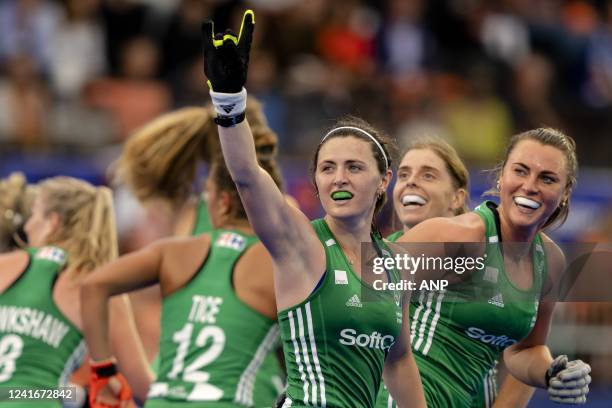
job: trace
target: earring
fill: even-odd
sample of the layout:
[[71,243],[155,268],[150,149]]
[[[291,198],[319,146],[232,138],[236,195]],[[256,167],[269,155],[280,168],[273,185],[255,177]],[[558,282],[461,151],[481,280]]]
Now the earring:
[[496,188],[499,192],[500,188],[500,182],[501,181],[497,180],[496,184]]

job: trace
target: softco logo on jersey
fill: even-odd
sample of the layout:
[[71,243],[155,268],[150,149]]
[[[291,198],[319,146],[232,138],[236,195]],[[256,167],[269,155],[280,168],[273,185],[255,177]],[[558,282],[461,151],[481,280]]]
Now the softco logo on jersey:
[[348,328],[341,330],[339,342],[344,345],[372,348],[376,349],[387,350],[394,344],[394,337],[390,335],[382,335],[381,333],[375,332],[369,334],[357,334],[356,330]]
[[512,339],[505,335],[501,335],[497,336],[490,334],[486,334],[485,330],[475,327],[471,327],[465,330],[465,332],[469,337],[474,339],[479,340],[486,344],[493,346],[497,346],[503,348],[508,347],[518,342],[516,340]]

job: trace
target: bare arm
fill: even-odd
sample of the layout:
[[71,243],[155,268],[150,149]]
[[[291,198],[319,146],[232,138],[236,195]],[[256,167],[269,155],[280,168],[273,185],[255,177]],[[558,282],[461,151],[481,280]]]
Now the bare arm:
[[398,407],[402,408],[415,407],[426,407],[426,403],[420,376],[411,348],[410,337],[410,329],[408,309],[409,302],[405,301],[403,307],[402,313],[404,317],[399,338],[392,346],[386,359],[383,374],[384,381],[391,395],[396,402]]
[[109,298],[115,295],[144,287],[158,282],[162,259],[161,245],[154,244],[122,257],[94,271],[84,282],[81,288],[81,294],[83,325],[84,334],[88,345],[91,358],[95,360],[103,360],[111,357],[111,350],[108,331],[109,323],[109,313],[108,302]]
[[287,251],[295,247],[291,241],[302,240],[312,241],[313,232],[307,218],[296,208],[288,204],[284,196],[269,174],[258,165],[253,140],[248,124],[244,121],[232,128],[218,127],[223,154],[229,171],[237,187],[250,222],[253,228],[273,257],[277,259],[287,256]]
[[545,344],[548,334],[554,306],[553,302],[544,302],[539,305],[537,319],[535,325],[528,337],[504,350],[504,360],[511,374],[518,380],[526,384],[541,388],[546,388],[545,378],[545,374],[553,360],[549,349]]
[[[535,324],[529,335],[520,342],[509,347],[504,352],[504,361],[510,372],[516,379],[526,384],[541,388],[546,388],[545,375],[553,360],[549,349],[545,344],[547,339],[555,305],[554,301],[541,301],[539,306]],[[566,265],[564,254],[548,237],[544,236],[544,240],[547,244],[548,274],[554,276],[560,276]]]
[[154,374],[150,367],[141,341],[137,331],[132,310],[128,295],[120,295],[112,298],[109,303],[110,307],[111,324],[110,329],[110,337],[113,353],[117,358],[120,371],[125,375],[128,380],[136,398],[140,401],[145,401],[148,391],[150,383],[154,380]]
[[510,374],[508,374],[503,382],[498,395],[494,403],[493,408],[522,408],[526,407],[536,389],[519,381]]

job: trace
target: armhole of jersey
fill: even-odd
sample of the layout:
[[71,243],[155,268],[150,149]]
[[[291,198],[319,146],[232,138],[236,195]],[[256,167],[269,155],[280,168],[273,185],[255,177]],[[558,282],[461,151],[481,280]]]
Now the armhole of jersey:
[[20,273],[14,280],[14,281],[7,286],[4,291],[0,292],[0,295],[7,293],[10,290],[16,285],[19,283],[19,282],[25,275],[32,264],[33,260],[33,255],[31,254],[27,250],[23,250],[25,251],[28,257],[28,261],[25,266]]
[[234,280],[233,280],[235,272],[235,268],[239,260],[245,255],[247,251],[253,247],[259,241],[255,241],[247,246],[236,258],[232,264],[230,268],[230,286],[232,291],[236,297],[237,298],[239,297],[238,296],[235,289]]
[[[497,208],[497,206],[492,202],[488,201],[486,204],[487,207],[491,212],[493,216],[495,228],[495,234],[497,237],[499,243],[503,242],[503,238],[501,232],[501,224],[499,214]],[[486,221],[485,219],[485,223],[486,225]]]
[[539,244],[542,248],[543,254],[544,267],[542,271],[540,286],[540,300],[541,300],[548,295],[550,290],[555,286],[551,283],[550,287],[546,287],[549,281],[549,268],[548,255],[545,243],[542,237],[541,233],[537,233],[537,239]]
[[314,295],[315,293],[323,284],[327,274],[327,267],[326,269],[317,283],[314,288],[309,295],[309,297]]

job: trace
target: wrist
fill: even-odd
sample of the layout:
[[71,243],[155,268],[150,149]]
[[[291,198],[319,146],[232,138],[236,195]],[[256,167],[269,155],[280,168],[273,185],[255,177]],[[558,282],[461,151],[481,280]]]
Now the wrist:
[[90,367],[93,374],[94,372],[96,376],[100,378],[106,378],[111,377],[117,374],[117,363],[115,357],[111,357],[106,359],[100,360],[96,360],[90,359]]
[[210,92],[211,99],[216,112],[219,116],[226,117],[230,117],[237,116],[245,112],[246,108],[247,90],[243,87],[241,91],[237,93],[228,93],[216,92],[211,89]]
[[244,121],[245,117],[246,117],[245,112],[243,112],[239,114],[234,116],[230,116],[218,115],[215,119],[214,117],[214,121],[218,126],[227,127],[233,127],[240,123]]

